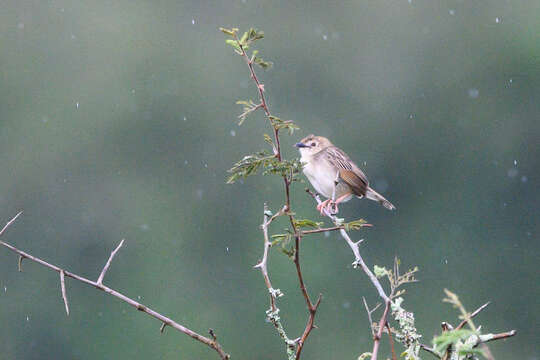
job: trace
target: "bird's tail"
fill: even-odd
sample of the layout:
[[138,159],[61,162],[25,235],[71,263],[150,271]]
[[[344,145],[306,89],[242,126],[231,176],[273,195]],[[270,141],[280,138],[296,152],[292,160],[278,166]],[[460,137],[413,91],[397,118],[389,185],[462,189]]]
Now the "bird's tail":
[[395,210],[396,208],[394,205],[387,200],[381,195],[371,188],[367,186],[365,197],[371,200],[379,202],[382,205],[386,208],[390,210]]

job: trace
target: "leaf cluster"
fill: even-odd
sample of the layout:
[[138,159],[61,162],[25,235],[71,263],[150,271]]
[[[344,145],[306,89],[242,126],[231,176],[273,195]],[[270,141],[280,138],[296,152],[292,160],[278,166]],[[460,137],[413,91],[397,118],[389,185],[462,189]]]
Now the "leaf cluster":
[[[238,37],[239,28],[233,28],[229,29],[220,27],[220,30],[225,34],[233,38],[231,39],[227,39],[226,43],[234,48],[235,52],[240,55],[244,55],[251,45],[257,41],[264,38],[264,32],[251,28],[247,31],[243,33],[242,37]],[[254,63],[260,66],[264,69],[266,69],[272,66],[271,62],[263,60],[258,54],[258,50],[254,50],[249,58],[251,63]]]

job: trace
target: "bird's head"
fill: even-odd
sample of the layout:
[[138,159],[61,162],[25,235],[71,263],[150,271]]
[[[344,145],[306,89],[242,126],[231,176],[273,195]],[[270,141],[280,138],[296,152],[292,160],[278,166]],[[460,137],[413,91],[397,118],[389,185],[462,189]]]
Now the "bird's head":
[[305,155],[310,156],[315,154],[327,147],[332,146],[332,144],[326,137],[312,135],[308,135],[308,136],[304,138],[299,142],[295,144],[295,145],[303,156]]

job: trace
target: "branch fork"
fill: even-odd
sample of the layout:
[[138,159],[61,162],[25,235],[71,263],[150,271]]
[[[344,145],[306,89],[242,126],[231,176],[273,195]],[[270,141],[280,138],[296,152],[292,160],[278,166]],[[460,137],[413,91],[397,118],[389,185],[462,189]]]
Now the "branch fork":
[[[217,352],[219,356],[222,360],[227,360],[231,357],[222,348],[215,338],[211,339],[201,335],[165,316],[142,304],[113,289],[103,285],[103,279],[111,264],[112,260],[125,241],[123,239],[110,256],[99,276],[97,282],[84,277],[70,272],[23,251],[1,240],[0,245],[5,247],[19,255],[19,270],[21,266],[22,259],[27,259],[59,273],[61,292],[67,315],[69,315],[69,307],[65,282],[65,277],[69,277],[76,280],[91,286],[123,301],[144,313],[163,322],[160,329],[161,333],[167,325],[208,346]],[[18,212],[0,231],[0,236],[2,236],[11,224],[20,216],[22,212]]]

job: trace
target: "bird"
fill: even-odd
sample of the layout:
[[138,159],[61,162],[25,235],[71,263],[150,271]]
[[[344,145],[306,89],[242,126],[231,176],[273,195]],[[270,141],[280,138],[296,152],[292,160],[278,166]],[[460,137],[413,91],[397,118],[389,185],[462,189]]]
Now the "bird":
[[361,198],[365,197],[371,200],[376,201],[389,210],[396,210],[394,205],[370,187],[367,177],[364,173],[350,158],[344,151],[333,145],[326,137],[311,134],[304,138],[299,142],[295,144],[301,155],[300,161],[303,165],[303,172],[317,192],[328,198],[317,206],[317,210],[323,215],[325,209],[330,210],[331,213],[338,213],[338,203],[347,202],[354,197]]

